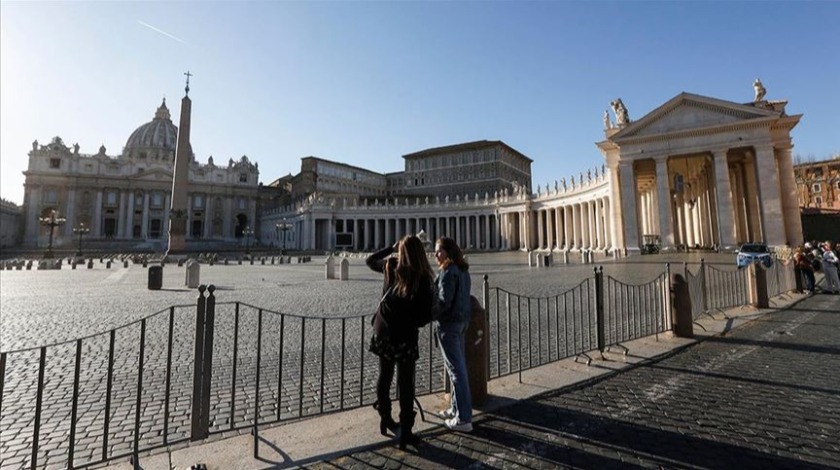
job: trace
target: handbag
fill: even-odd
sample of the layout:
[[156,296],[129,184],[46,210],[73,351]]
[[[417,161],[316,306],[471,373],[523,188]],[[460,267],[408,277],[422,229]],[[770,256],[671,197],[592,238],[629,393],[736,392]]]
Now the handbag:
[[412,345],[406,342],[402,342],[395,344],[391,336],[391,330],[385,317],[384,311],[388,309],[387,300],[393,292],[393,287],[390,287],[383,295],[379,303],[372,320],[372,325],[374,331],[367,350],[385,360],[396,362],[406,361],[411,360],[416,361],[419,357],[419,351],[417,345]]

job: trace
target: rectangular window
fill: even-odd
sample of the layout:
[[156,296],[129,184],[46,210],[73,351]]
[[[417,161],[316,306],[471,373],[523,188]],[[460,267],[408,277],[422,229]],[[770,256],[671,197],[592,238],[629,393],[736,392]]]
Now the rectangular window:
[[195,208],[202,208],[203,206],[203,196],[201,195],[196,195],[193,197],[194,207]]
[[819,183],[815,183],[812,187],[812,192],[815,193],[821,193],[821,184]]
[[51,158],[50,161],[50,168],[55,169],[61,168],[60,167],[61,159],[59,158]]
[[818,208],[819,207],[821,206],[823,201],[822,197],[818,196],[816,196],[815,199],[815,204]]
[[106,205],[111,206],[115,206],[117,203],[117,193],[114,191],[108,191],[106,194]]
[[151,197],[151,205],[156,208],[160,208],[162,205],[162,195],[159,193],[153,193]]
[[239,179],[240,182],[244,183],[248,181],[248,175],[245,173],[241,173]]
[[48,189],[45,194],[44,197],[44,202],[48,204],[54,204],[58,202],[58,193],[56,189]]
[[244,210],[246,207],[246,201],[244,198],[240,198],[238,204],[239,210]]

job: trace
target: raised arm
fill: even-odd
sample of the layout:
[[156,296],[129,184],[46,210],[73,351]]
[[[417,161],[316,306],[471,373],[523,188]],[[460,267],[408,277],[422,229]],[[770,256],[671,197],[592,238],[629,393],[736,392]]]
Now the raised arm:
[[384,270],[387,257],[394,253],[394,249],[393,246],[389,246],[369,255],[366,259],[366,263],[368,267],[372,270],[382,273],[384,273]]

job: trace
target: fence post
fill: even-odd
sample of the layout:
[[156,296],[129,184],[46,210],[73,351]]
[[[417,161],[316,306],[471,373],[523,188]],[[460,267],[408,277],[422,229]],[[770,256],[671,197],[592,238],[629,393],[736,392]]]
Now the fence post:
[[191,422],[191,440],[199,440],[204,438],[203,432],[201,408],[202,383],[201,376],[203,372],[203,359],[204,333],[205,313],[206,299],[204,293],[206,289],[206,285],[200,285],[198,288],[199,293],[196,304],[195,342],[194,345],[194,369]]
[[708,306],[706,288],[706,271],[704,259],[701,258],[700,264],[701,286],[702,311],[703,313],[708,312]]
[[598,350],[603,355],[606,345],[605,346],[604,304],[603,281],[603,266],[594,268],[595,278],[595,295],[596,317],[596,337]]
[[671,274],[670,263],[666,263],[665,270],[665,277],[662,288],[663,322],[660,329],[665,329],[670,330],[672,327],[672,317],[673,313],[671,301],[671,284],[670,286]]
[[[213,294],[215,286],[200,285],[196,306],[196,320],[194,366],[194,373],[192,403],[191,432],[190,439],[194,441],[206,438],[209,433],[209,413],[210,385],[212,366],[212,350],[214,321],[215,299]],[[203,294],[208,291],[207,297]]]
[[209,434],[210,414],[210,393],[212,374],[212,365],[215,317],[215,299],[214,292],[216,289],[214,285],[210,284],[207,288],[206,309],[205,314],[203,358],[202,381],[202,416],[204,433],[205,437]]

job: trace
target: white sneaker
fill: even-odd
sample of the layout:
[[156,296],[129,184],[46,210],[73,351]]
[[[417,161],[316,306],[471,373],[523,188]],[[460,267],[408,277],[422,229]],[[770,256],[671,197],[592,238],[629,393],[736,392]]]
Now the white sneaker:
[[448,409],[443,410],[436,413],[437,417],[441,418],[439,419],[447,420],[451,419],[455,417],[455,413],[453,409],[452,408],[448,408]]
[[447,428],[454,431],[463,432],[467,433],[472,432],[473,428],[471,422],[461,422],[456,418],[452,418],[450,419],[446,419],[444,423]]

